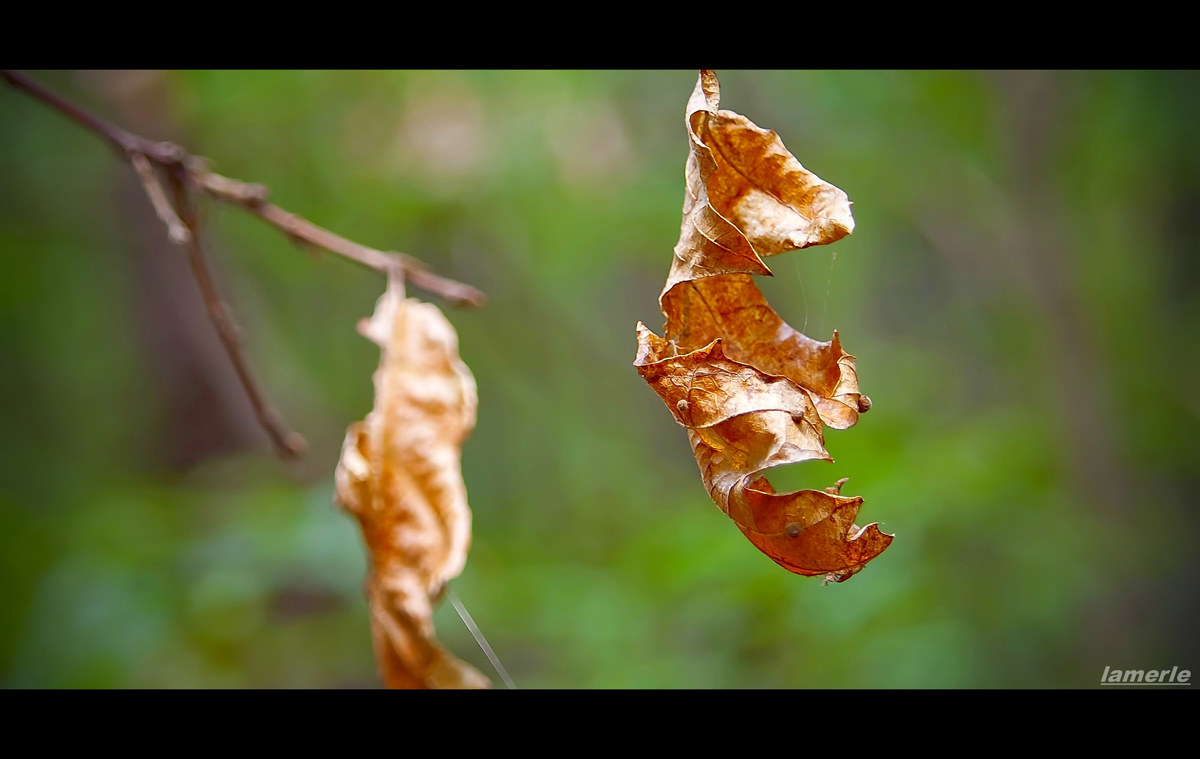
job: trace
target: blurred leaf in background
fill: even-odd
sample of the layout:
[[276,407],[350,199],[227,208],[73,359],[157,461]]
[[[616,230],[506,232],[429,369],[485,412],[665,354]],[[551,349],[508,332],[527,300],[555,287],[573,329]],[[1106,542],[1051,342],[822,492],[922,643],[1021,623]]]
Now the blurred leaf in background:
[[[401,250],[489,294],[484,310],[448,312],[479,386],[479,419],[462,461],[475,521],[472,553],[456,589],[520,687],[1093,687],[1104,668],[1200,668],[1200,554],[1195,547],[1200,370],[1200,153],[1195,72],[721,72],[722,105],[774,128],[803,165],[849,193],[858,225],[852,238],[775,258],[763,293],[784,319],[820,340],[837,328],[857,356],[860,383],[875,405],[850,434],[830,431],[825,442],[837,463],[809,462],[772,476],[777,488],[822,487],[842,476],[896,542],[849,584],[826,586],[791,575],[747,544],[700,486],[685,435],[633,369],[635,323],[662,324],[656,301],[678,232],[687,144],[681,118],[695,71],[31,72],[40,81],[124,127],[210,157],[219,173],[268,185],[277,204],[374,248]],[[205,206],[221,284],[241,323],[250,359],[287,421],[310,439],[310,453],[295,466],[276,461],[221,351],[180,251],[172,247],[130,168],[97,139],[21,93],[0,88],[0,681],[7,687],[375,687],[360,537],[332,503],[333,473],[346,425],[370,409],[377,351],[353,331],[384,287],[377,274],[292,247],[274,230],[235,209]],[[445,645],[489,675],[489,663],[445,604],[435,622]]]

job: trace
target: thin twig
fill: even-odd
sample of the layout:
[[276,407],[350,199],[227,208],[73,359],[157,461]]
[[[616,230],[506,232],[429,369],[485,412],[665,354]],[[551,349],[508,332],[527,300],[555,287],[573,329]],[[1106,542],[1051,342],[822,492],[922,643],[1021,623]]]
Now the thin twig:
[[250,400],[260,424],[268,434],[280,455],[285,458],[298,457],[307,447],[307,442],[300,434],[288,429],[266,399],[247,364],[242,346],[239,329],[233,320],[230,310],[222,299],[206,262],[199,234],[198,214],[186,189],[181,171],[170,171],[168,176],[179,218],[189,233],[185,241],[190,267],[201,292],[210,318],[233,365],[238,377]]
[[266,201],[268,189],[260,184],[249,184],[208,171],[201,159],[188,161],[188,178],[213,198],[242,208],[281,230],[288,238],[327,250],[385,274],[392,269],[401,269],[407,282],[417,287],[436,294],[457,305],[482,306],[485,300],[484,294],[474,287],[433,274],[418,260],[404,254],[383,252],[354,242]]
[[[49,90],[19,72],[0,69],[0,77],[14,87],[48,105],[76,123],[108,141],[135,169],[159,218],[165,223],[172,241],[187,246],[190,265],[220,339],[255,410],[259,422],[268,433],[280,454],[286,457],[298,455],[306,445],[303,437],[286,428],[249,372],[236,327],[208,269],[198,235],[198,216],[186,189],[197,188],[218,201],[240,207],[279,229],[292,241],[324,249],[385,274],[398,274],[417,287],[440,296],[455,305],[483,305],[486,296],[475,287],[433,274],[419,261],[401,253],[384,252],[356,243],[266,201],[269,191],[264,185],[241,182],[209,171],[205,160],[192,155],[174,143],[152,141],[115,126]],[[168,201],[152,163],[165,169],[176,202]]]

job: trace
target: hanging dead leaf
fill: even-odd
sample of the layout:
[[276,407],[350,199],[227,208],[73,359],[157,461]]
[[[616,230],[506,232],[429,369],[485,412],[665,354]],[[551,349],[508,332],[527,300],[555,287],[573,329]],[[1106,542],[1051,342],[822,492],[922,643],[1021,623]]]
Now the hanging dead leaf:
[[359,520],[369,554],[367,589],[375,650],[381,674],[388,688],[480,688],[491,684],[483,675],[445,650],[434,637],[433,608],[449,580],[459,575],[464,567],[471,538],[471,517],[460,467],[462,443],[475,424],[477,399],[474,378],[457,353],[457,334],[436,306],[405,298],[402,284],[391,280],[371,319],[360,322],[358,331],[381,347],[381,363],[375,374],[375,406],[365,419],[349,427],[336,474],[336,500]]
[[853,524],[863,499],[838,495],[841,483],[824,491],[775,492],[761,472],[774,466],[815,459],[833,461],[824,447],[823,428],[849,429],[870,406],[870,400],[859,392],[855,358],[843,351],[836,331],[829,342],[817,342],[786,324],[768,304],[750,275],[771,275],[762,257],[837,241],[854,230],[847,194],[803,168],[773,131],[763,130],[738,113],[719,109],[719,85],[712,71],[702,71],[687,106],[685,118],[690,142],[681,233],[660,303],[666,322],[661,339],[639,322],[636,367],[686,429],[704,482],[715,503],[761,551],[792,572],[843,582],[886,548],[893,538],[871,524],[861,528]]

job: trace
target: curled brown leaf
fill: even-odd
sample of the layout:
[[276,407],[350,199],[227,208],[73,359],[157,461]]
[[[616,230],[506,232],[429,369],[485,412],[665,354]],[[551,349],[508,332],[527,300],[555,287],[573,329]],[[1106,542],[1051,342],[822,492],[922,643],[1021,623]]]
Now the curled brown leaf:
[[490,686],[483,675],[445,650],[434,638],[433,608],[449,581],[464,569],[471,538],[471,514],[461,473],[461,445],[475,424],[477,399],[474,378],[458,356],[456,331],[434,305],[404,298],[402,283],[391,280],[372,317],[359,323],[359,331],[381,347],[381,361],[375,376],[375,405],[365,419],[349,427],[335,476],[337,501],[358,519],[369,554],[367,589],[376,659],[386,685],[391,688],[477,688]]
[[790,250],[835,242],[854,230],[847,194],[803,168],[773,131],[761,129],[740,114],[719,109],[719,85],[712,71],[702,71],[687,106],[685,118],[690,142],[681,233],[660,302],[666,320],[663,339],[639,323],[635,366],[685,428],[710,497],[761,551],[792,572],[842,582],[890,545],[892,538],[873,524],[860,528],[854,522],[863,499],[839,495],[840,487],[777,494],[761,472],[774,466],[815,459],[832,461],[824,446],[823,426],[848,429],[871,404],[859,390],[855,358],[844,351],[836,331],[829,342],[816,341],[785,323],[768,304],[750,275],[771,275],[762,258]]

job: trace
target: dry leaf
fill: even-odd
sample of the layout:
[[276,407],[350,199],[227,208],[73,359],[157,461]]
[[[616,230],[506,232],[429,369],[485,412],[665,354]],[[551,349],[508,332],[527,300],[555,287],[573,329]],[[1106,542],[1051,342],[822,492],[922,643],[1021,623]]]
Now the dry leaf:
[[719,85],[713,72],[703,70],[687,106],[686,121],[690,142],[681,234],[660,303],[667,322],[661,339],[639,322],[636,367],[686,429],[710,497],[760,550],[792,572],[843,582],[886,548],[893,539],[874,524],[861,528],[853,523],[863,499],[838,495],[841,483],[825,490],[777,494],[760,472],[771,467],[814,459],[833,461],[824,447],[823,428],[849,429],[870,406],[870,400],[859,392],[855,359],[843,350],[836,331],[829,342],[817,342],[786,324],[768,304],[750,275],[771,275],[762,257],[809,246],[835,242],[854,230],[847,194],[803,168],[774,132],[761,129],[740,114],[719,109]]
[[491,684],[483,675],[445,650],[434,637],[433,608],[448,581],[462,573],[471,539],[471,514],[461,473],[461,445],[475,424],[477,399],[474,378],[458,356],[457,334],[436,306],[404,297],[402,283],[390,282],[371,319],[360,322],[358,331],[381,347],[381,363],[375,374],[375,405],[364,421],[350,425],[336,472],[336,500],[359,520],[369,553],[367,589],[375,650],[380,671],[388,688],[480,688]]

